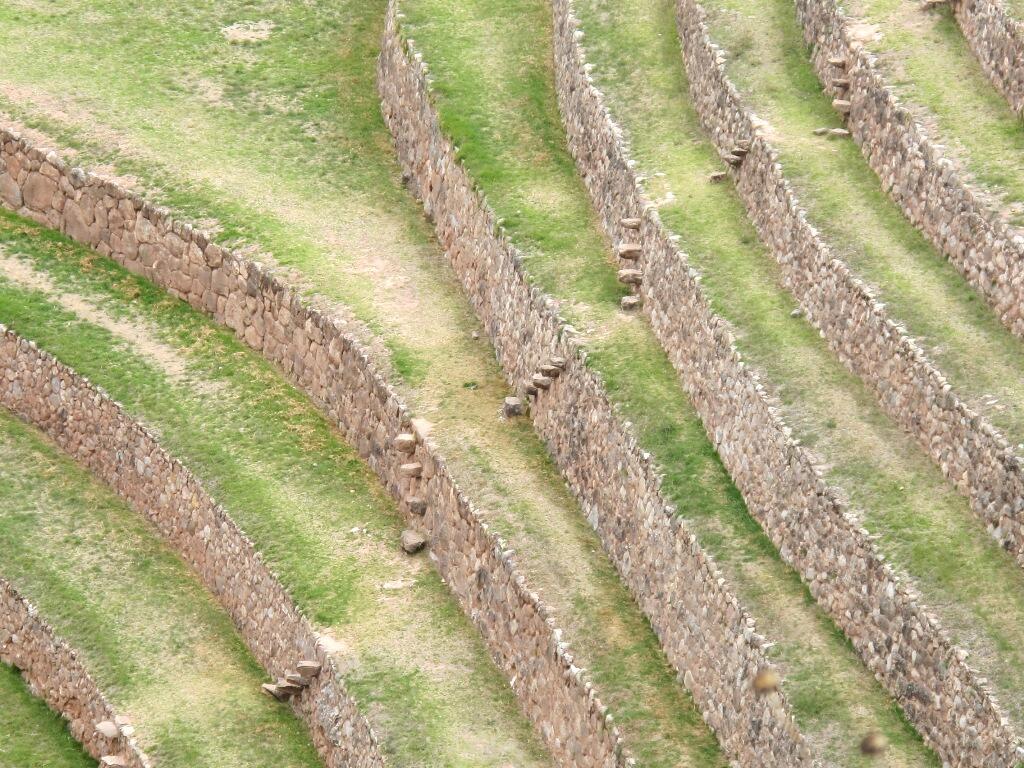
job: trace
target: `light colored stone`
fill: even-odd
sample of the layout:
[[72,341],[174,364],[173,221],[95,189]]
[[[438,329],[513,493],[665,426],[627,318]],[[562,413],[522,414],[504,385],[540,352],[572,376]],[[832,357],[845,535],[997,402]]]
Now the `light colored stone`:
[[401,548],[408,554],[415,554],[424,548],[427,542],[426,537],[418,531],[411,529],[405,529],[401,535]]

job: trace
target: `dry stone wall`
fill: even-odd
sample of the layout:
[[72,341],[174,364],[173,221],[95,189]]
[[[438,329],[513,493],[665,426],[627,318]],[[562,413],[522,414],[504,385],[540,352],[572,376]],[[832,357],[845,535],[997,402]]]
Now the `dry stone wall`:
[[104,481],[157,528],[166,541],[185,559],[226,609],[249,648],[273,677],[285,677],[302,660],[316,660],[323,668],[291,702],[310,727],[314,741],[329,768],[378,768],[385,765],[372,732],[345,688],[337,667],[321,646],[314,630],[250,541],[186,468],[166,453],[151,434],[105,394],[85,379],[12,331],[0,326],[0,404],[46,433],[65,452]]
[[[484,638],[491,655],[510,680],[523,709],[561,764],[578,768],[612,768],[631,764],[613,721],[584,672],[578,668],[547,607],[529,587],[506,544],[491,531],[455,481],[425,426],[417,424],[395,391],[377,369],[347,321],[310,306],[310,302],[267,267],[212,243],[209,236],[112,183],[65,165],[56,153],[40,151],[12,134],[0,131],[0,188],[6,205],[91,247],[168,290],[225,325],[277,366],[327,414],[398,501],[408,524],[427,536],[430,557]],[[340,720],[328,710],[317,715],[316,724],[326,737],[350,745],[352,765],[376,764],[369,752],[372,736],[350,708],[342,707],[344,692],[339,678],[320,676],[334,681]],[[280,624],[283,603],[254,588],[241,592],[253,602],[239,607],[241,619],[255,620],[268,611],[271,630]],[[221,593],[223,580],[242,570],[229,557],[230,567],[212,574]],[[222,513],[209,532],[232,527]],[[182,536],[209,535],[186,527],[178,531]],[[139,480],[130,463],[122,467],[126,477]],[[267,658],[277,665],[294,663],[294,652],[287,659]],[[306,648],[281,641],[267,648]],[[203,554],[201,541],[194,544],[196,558]]]
[[945,255],[970,284],[981,293],[996,312],[1003,324],[1018,336],[1024,337],[1024,233],[1007,224],[984,200],[984,196],[961,178],[958,168],[929,133],[887,85],[874,57],[851,33],[849,20],[835,0],[794,0],[807,43],[812,46],[812,62],[825,89],[847,115],[847,125],[872,169],[876,172],[889,196],[898,204],[911,222]]
[[1012,17],[1003,0],[950,0],[953,12],[971,49],[992,83],[1008,101],[1012,109],[1019,114],[1024,108],[1024,23]]
[[846,366],[872,389],[884,410],[928,451],[935,463],[969,500],[997,540],[1024,565],[1024,465],[1010,444],[984,417],[967,406],[914,340],[889,318],[884,308],[843,261],[834,257],[825,241],[812,226],[786,178],[775,151],[725,73],[719,49],[709,39],[695,3],[680,2],[678,18],[693,99],[704,126],[724,157],[739,147],[740,163],[728,166],[751,219],[778,262],[787,288],[797,297],[808,317]]
[[587,366],[585,352],[559,315],[556,303],[530,284],[519,253],[499,231],[496,219],[443,133],[429,93],[426,69],[412,42],[403,38],[396,2],[390,2],[378,75],[385,119],[393,133],[407,180],[421,200],[511,382],[530,391],[535,373],[555,358],[565,365],[557,378],[538,387],[531,411],[536,426],[632,594],[649,619],[665,651],[729,756],[742,766],[802,766],[812,761],[783,696],[777,690],[760,696],[752,687],[758,673],[770,668],[765,656],[765,641],[730,591],[721,573],[660,493],[656,467],[611,405],[600,377]]
[[[49,707],[67,720],[70,732],[97,761],[105,759],[104,765],[120,765],[129,768],[150,768],[151,764],[134,739],[130,725],[118,716],[90,675],[75,650],[55,634],[30,603],[6,579],[0,578],[0,660],[20,670],[32,693],[45,701]],[[108,731],[96,727],[102,724],[112,729]]]
[[[643,274],[639,289],[645,313],[676,368],[724,462],[751,510],[775,543],[784,559],[798,570],[817,600],[849,637],[867,665],[898,700],[923,735],[952,766],[1008,766],[1024,755],[988,690],[909,588],[901,583],[814,468],[766,400],[763,386],[742,361],[725,322],[713,314],[699,284],[699,276],[676,246],[644,192],[628,154],[621,129],[614,123],[589,75],[579,25],[568,0],[554,0],[556,86],[571,149],[609,237],[621,248],[627,243]],[[742,143],[738,158],[745,164],[767,149],[750,134],[743,113],[727,108],[732,96],[723,79],[721,57],[704,34],[700,10],[692,0],[680,0],[677,10],[696,101],[701,112],[723,108],[733,122],[723,127],[730,142]],[[826,274],[826,287],[836,279]]]

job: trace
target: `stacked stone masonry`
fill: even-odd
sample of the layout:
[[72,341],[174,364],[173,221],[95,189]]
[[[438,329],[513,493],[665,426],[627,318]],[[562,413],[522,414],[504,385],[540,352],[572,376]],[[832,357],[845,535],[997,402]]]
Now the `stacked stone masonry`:
[[[524,710],[561,764],[581,768],[609,768],[631,764],[612,720],[583,671],[573,664],[573,658],[546,606],[528,586],[506,544],[491,531],[453,479],[445,461],[424,429],[416,431],[409,411],[376,367],[347,322],[310,306],[310,302],[267,267],[212,243],[209,236],[112,183],[65,164],[56,153],[42,151],[10,133],[0,131],[0,186],[3,202],[23,215],[61,231],[163,287],[224,324],[283,371],[334,422],[397,500],[410,525],[426,535],[431,559],[484,638],[491,655],[510,680]],[[348,702],[339,678],[332,674],[334,703],[316,715],[319,731],[351,752],[352,765],[379,764],[371,735]],[[284,629],[277,606],[292,605],[283,591],[266,583],[242,590],[250,602],[237,606],[242,620],[253,620],[264,611],[276,611],[272,628]],[[266,637],[267,649],[289,649],[287,658],[263,656],[275,674],[297,658],[296,651],[313,652],[309,639],[292,626],[292,639]],[[247,570],[225,553],[227,567],[213,574],[218,583]],[[397,449],[394,438],[409,431],[417,435],[412,454]],[[210,531],[232,528],[221,510]],[[202,540],[194,543],[193,556],[205,558]],[[420,464],[417,473],[403,473],[404,464]],[[137,482],[131,463],[119,467]],[[182,535],[196,533],[171,526]]]
[[1006,99],[1014,111],[1019,114],[1024,110],[1024,23],[1012,17],[1003,0],[951,0],[952,10],[968,44],[992,83]]
[[317,660],[323,669],[291,702],[310,727],[313,739],[328,768],[379,768],[385,764],[371,730],[348,692],[334,663],[319,644],[316,633],[250,541],[221,507],[207,494],[193,474],[165,452],[153,436],[101,390],[11,330],[0,326],[0,404],[48,435],[59,447],[116,491],[134,509],[144,515],[199,576],[226,609],[254,656],[273,677],[284,677],[301,660]]
[[812,47],[812,63],[827,93],[845,103],[846,120],[853,137],[886,190],[908,218],[956,268],[994,309],[1002,323],[1016,335],[1024,338],[1024,234],[1005,221],[984,199],[983,195],[962,179],[960,170],[931,135],[886,83],[875,57],[851,34],[850,22],[835,0],[795,0],[806,42]]
[[773,149],[725,73],[718,48],[708,42],[701,22],[689,3],[679,3],[679,25],[690,75],[691,94],[705,128],[723,155],[739,144],[749,148],[741,164],[730,169],[753,223],[779,263],[786,286],[798,298],[808,317],[846,366],[872,389],[886,413],[923,446],[946,477],[965,495],[1001,546],[1014,553],[1024,567],[1024,465],[1009,441],[982,416],[967,406],[922,350],[895,322],[844,262],[834,257],[798,202]]
[[[756,376],[744,366],[725,321],[713,314],[699,284],[699,275],[687,263],[643,191],[619,127],[614,123],[589,75],[579,25],[568,0],[554,0],[556,85],[571,149],[611,241],[640,244],[642,307],[682,380],[724,462],[749,506],[786,560],[799,571],[815,597],[849,637],[867,665],[898,700],[923,735],[952,766],[1009,766],[1022,754],[994,699],[930,614],[900,582],[826,484],[771,407]],[[700,8],[689,0],[680,0],[677,13],[695,100],[701,113],[728,115],[731,123],[712,127],[721,143],[746,149],[740,166],[768,164],[770,175],[747,171],[755,183],[777,192],[774,158],[751,130],[733,90],[725,80],[721,56],[707,37]],[[845,282],[844,273],[825,261],[823,298]],[[862,313],[840,301],[827,317],[858,317]],[[773,205],[796,204],[783,199]]]
[[[558,313],[557,303],[530,284],[519,253],[500,232],[496,219],[443,133],[430,95],[426,69],[411,40],[403,39],[396,2],[390,2],[379,67],[379,79],[385,119],[391,129],[408,183],[421,200],[513,386],[536,390],[530,411],[536,427],[641,609],[646,613],[665,651],[729,756],[740,766],[796,766],[812,764],[808,750],[781,692],[755,693],[752,682],[759,671],[771,668],[765,656],[765,641],[730,591],[721,573],[661,494],[656,467],[609,401],[601,378],[587,366],[585,352]],[[534,385],[533,375],[555,357],[566,361],[559,378]]]
[[[95,759],[116,758],[125,768],[150,768],[151,764],[147,757],[139,748],[126,722],[119,718],[88,672],[76,651],[54,633],[35,608],[5,579],[0,578],[0,661],[20,670],[32,693],[44,700],[49,707],[67,720],[70,733]],[[115,724],[116,732],[105,733],[96,726],[102,723]]]

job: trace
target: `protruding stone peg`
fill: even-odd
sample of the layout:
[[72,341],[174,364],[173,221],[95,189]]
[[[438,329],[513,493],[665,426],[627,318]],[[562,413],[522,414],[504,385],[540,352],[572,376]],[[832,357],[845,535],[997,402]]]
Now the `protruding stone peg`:
[[554,366],[561,370],[565,369],[567,362],[565,358],[558,356],[552,356],[549,360],[550,365]]
[[275,686],[278,690],[286,693],[290,695],[295,695],[301,692],[303,686],[290,681],[285,677],[277,679]]
[[406,502],[409,509],[413,514],[424,515],[426,511],[426,502],[420,497],[415,496],[407,498]]
[[556,366],[549,364],[545,364],[540,366],[539,370],[542,375],[552,379],[557,378],[560,374],[562,369]]
[[421,463],[417,462],[412,462],[410,463],[402,464],[400,468],[400,473],[403,477],[414,478],[419,478],[422,474],[423,467]]
[[117,755],[106,755],[101,757],[100,764],[104,768],[125,768],[128,764],[126,760],[122,757]]
[[529,396],[534,396],[538,394],[538,388],[531,381],[527,381],[524,385],[524,392]]
[[737,145],[731,149],[731,154],[741,158],[745,157],[750,152],[749,147],[744,147]]
[[290,697],[290,693],[280,690],[276,684],[265,683],[261,685],[261,690],[267,695],[272,697],[278,701],[285,701]]
[[552,378],[539,373],[533,375],[531,382],[538,390],[546,390],[550,388],[552,383]]
[[502,411],[505,417],[510,418],[522,415],[523,413],[523,403],[521,399],[513,396],[509,396],[504,399]]
[[285,675],[285,679],[289,684],[303,688],[309,686],[310,680],[300,674],[290,672]]
[[717,183],[721,182],[726,179],[727,175],[726,171],[717,171],[710,174],[708,178],[711,183]]
[[642,282],[643,274],[641,270],[633,269],[623,269],[618,271],[618,278],[619,282],[628,285],[640,285]]
[[753,681],[753,686],[756,693],[760,695],[764,695],[778,690],[780,681],[777,674],[772,669],[764,669],[757,673]]
[[415,452],[416,443],[416,439],[414,435],[409,433],[403,433],[394,438],[394,446],[399,452],[409,454]]
[[829,59],[829,64],[835,67],[845,69],[847,65],[845,58],[839,57],[834,57]]
[[625,311],[634,311],[640,306],[641,302],[640,296],[632,295],[621,297],[620,304],[621,309]]
[[632,217],[630,218],[623,218],[620,223],[622,227],[626,229],[637,230],[641,227],[642,220],[640,218]]
[[639,244],[633,243],[623,243],[618,248],[618,255],[620,258],[632,261],[639,259],[642,254],[642,248]]
[[111,739],[116,738],[120,735],[120,731],[117,725],[111,721],[102,721],[95,724],[95,729],[97,733],[106,738]]
[[423,549],[427,541],[426,537],[421,533],[412,529],[405,529],[401,535],[401,547],[406,553],[411,555],[416,553]]
[[850,80],[846,78],[836,78],[832,80],[832,86],[835,88],[844,89],[849,88],[850,84]]
[[836,99],[831,103],[834,109],[842,114],[849,114],[851,110],[852,106],[851,102],[849,100],[841,99]]
[[723,161],[729,165],[733,167],[739,167],[742,163],[742,157],[731,153],[723,154]]
[[865,755],[874,757],[882,755],[886,751],[888,744],[886,737],[879,732],[874,731],[867,734],[862,740],[860,744],[860,750]]
[[315,677],[320,673],[322,666],[320,663],[314,660],[300,660],[296,665],[296,671],[304,677],[309,678]]

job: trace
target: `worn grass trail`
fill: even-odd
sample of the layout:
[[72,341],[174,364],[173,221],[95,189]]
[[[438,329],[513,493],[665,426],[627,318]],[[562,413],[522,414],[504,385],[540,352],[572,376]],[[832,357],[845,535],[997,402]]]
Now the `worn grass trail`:
[[[440,0],[405,0],[406,28],[430,64],[443,122],[513,238],[526,254],[529,271],[541,286],[564,301],[563,313],[585,334],[593,353],[589,361],[604,375],[625,416],[637,426],[642,444],[665,466],[665,491],[699,530],[703,542],[724,567],[731,582],[776,645],[772,652],[787,671],[787,688],[801,727],[833,762],[850,766],[861,763],[856,744],[865,731],[876,726],[887,732],[894,744],[889,759],[893,765],[928,765],[932,760],[880,689],[778,557],[747,511],[710,445],[671,368],[644,320],[619,313],[618,300],[623,293],[566,147],[551,81],[549,8],[545,2],[481,0],[454,4]],[[635,57],[642,48],[629,47],[627,55]]]
[[[707,175],[721,166],[717,154],[703,135],[688,97],[688,86],[672,26],[672,1],[610,3],[605,0],[580,0],[590,57],[613,110],[629,133],[635,157],[651,178],[652,192],[662,197],[661,215],[704,276],[704,286],[716,309],[736,326],[741,350],[774,384],[788,424],[819,459],[828,479],[844,490],[872,533],[880,534],[879,549],[922,590],[925,602],[937,610],[956,641],[974,652],[973,663],[987,675],[1015,723],[1022,722],[1021,667],[1013,639],[1024,629],[1024,574],[991,540],[964,500],[949,487],[925,454],[880,412],[871,393],[839,364],[806,320],[789,317],[796,303],[782,287],[775,259],[760,245],[731,184],[708,184]],[[757,15],[757,21],[741,25],[735,16],[720,13],[727,0],[711,0],[710,7],[717,12],[713,33],[747,35],[747,41],[772,29],[774,3],[748,7],[746,15]],[[815,100],[790,88],[788,80],[763,89],[778,99],[789,120],[796,120]],[[783,53],[774,47],[749,57],[766,62]],[[798,67],[795,55],[787,57],[786,67]]]
[[994,197],[1014,226],[1024,226],[1024,130],[1005,100],[991,84],[970,50],[949,8],[945,6],[926,11],[917,3],[900,0],[854,0],[845,6],[850,15],[861,22],[857,29],[870,50],[878,54],[889,83],[926,124],[933,128],[938,140],[949,153],[960,160],[968,174]]
[[905,219],[886,195],[856,146],[849,140],[831,140],[813,133],[816,128],[841,125],[810,66],[790,1],[768,0],[755,8],[737,0],[715,0],[709,6],[714,34],[730,53],[729,72],[752,108],[771,123],[770,136],[805,208],[838,254],[877,291],[892,316],[927,347],[930,356],[972,407],[983,413],[1016,444],[1024,443],[1024,344],[1005,329],[985,303],[946,260]]
[[[263,696],[258,687],[266,678],[235,633],[229,619],[181,561],[164,547],[139,516],[64,456],[40,434],[4,411],[0,416],[0,534],[4,574],[35,604],[57,632],[80,651],[91,673],[119,712],[133,717],[142,746],[161,766],[271,767],[312,768],[320,763],[303,724],[287,709]],[[3,718],[16,717],[16,708],[8,712],[5,701]],[[25,727],[19,717],[12,725]]]
[[18,671],[6,665],[0,664],[0,700],[4,701],[0,712],[0,734],[4,735],[0,743],[0,768],[22,768],[26,766],[46,766],[50,768],[91,768],[96,764],[93,760],[72,737],[63,720],[40,699],[32,695]]
[[[472,336],[480,328],[416,204],[401,186],[389,135],[381,119],[375,80],[375,61],[384,19],[384,0],[345,0],[328,4],[229,1],[197,7],[183,0],[94,3],[76,0],[56,8],[0,6],[0,102],[21,121],[49,133],[55,143],[78,147],[78,161],[136,177],[147,192],[190,216],[221,227],[223,241],[258,242],[322,293],[349,306],[385,340],[401,379],[400,388],[417,415],[429,419],[456,478],[515,549],[529,582],[543,595],[636,753],[650,765],[723,764],[714,740],[661,654],[654,634],[629,597],[527,421],[499,418],[501,399],[509,392],[487,343]],[[698,432],[693,468],[712,467],[706,484],[701,473],[686,480],[685,492],[694,502],[734,493],[721,479],[714,455]],[[267,40],[230,44],[220,30],[242,20],[273,22]],[[671,384],[644,392],[652,402],[679,394]],[[688,458],[687,440],[668,429],[664,438]],[[576,209],[584,221],[590,214],[582,197]],[[137,34],[112,35],[110,30],[136,28]],[[552,140],[561,134],[556,121],[549,124]],[[622,361],[621,379],[633,375]]]
[[337,643],[337,656],[349,685],[395,765],[436,766],[539,766],[549,764],[499,671],[493,665],[480,638],[425,557],[409,558],[397,546],[403,522],[372,474],[313,407],[260,358],[195,311],[78,246],[4,214],[0,228],[0,318],[100,385],[159,434],[165,447],[194,471],[249,535],[307,615]]

